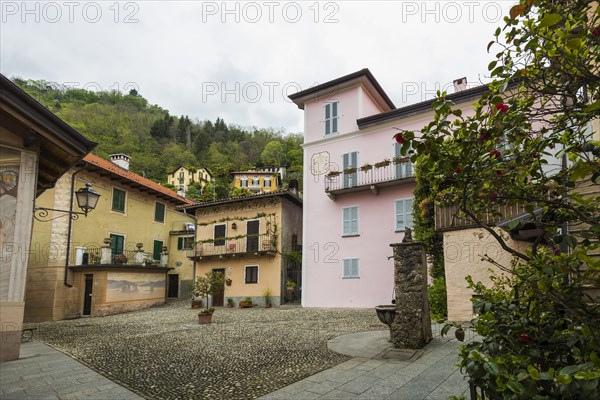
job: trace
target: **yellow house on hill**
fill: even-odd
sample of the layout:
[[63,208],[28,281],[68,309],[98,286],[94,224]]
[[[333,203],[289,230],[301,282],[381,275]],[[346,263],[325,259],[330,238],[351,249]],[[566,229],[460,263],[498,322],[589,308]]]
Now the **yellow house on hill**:
[[177,206],[194,204],[170,190],[128,170],[129,157],[122,154],[111,155],[112,162],[89,153],[83,161],[60,178],[54,188],[48,190],[36,200],[36,207],[78,211],[73,202],[73,192],[89,182],[100,195],[97,207],[86,216],[71,220],[67,214],[50,211],[47,215],[41,210],[35,213],[26,289],[25,321],[32,322],[63,319],[82,315],[97,316],[142,308],[164,303],[167,297],[191,297],[192,265],[185,253],[194,241],[194,218],[176,209]]
[[[251,297],[255,304],[264,305],[266,300],[264,294],[268,288],[271,292],[271,304],[276,305],[300,300],[301,282],[301,263],[298,255],[301,254],[302,222],[302,201],[294,192],[288,191],[269,193],[197,204],[182,207],[186,212],[195,214],[197,222],[196,233],[197,241],[193,249],[188,251],[188,257],[195,261],[195,276],[201,276],[211,271],[224,273],[225,279],[224,289],[213,297],[213,306],[220,306],[230,299],[235,304],[246,297]],[[286,282],[293,282],[297,284],[288,291]]]
[[260,170],[238,171],[232,172],[233,178],[233,186],[236,188],[244,188],[254,193],[266,193],[275,192],[281,189],[281,175],[279,169],[263,169],[265,170]]
[[178,191],[182,190],[186,193],[189,186],[199,181],[203,190],[207,183],[212,181],[212,175],[208,169],[203,167],[198,167],[198,168],[179,166],[175,170],[168,174],[167,179],[168,183],[176,187]]

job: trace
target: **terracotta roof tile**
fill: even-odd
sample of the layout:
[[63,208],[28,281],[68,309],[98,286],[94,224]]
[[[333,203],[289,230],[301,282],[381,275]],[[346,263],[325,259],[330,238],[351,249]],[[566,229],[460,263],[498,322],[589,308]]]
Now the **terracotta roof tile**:
[[179,203],[179,205],[191,205],[196,203],[191,200],[183,198],[179,196],[173,191],[161,185],[130,171],[125,170],[112,162],[90,153],[83,158],[84,161],[97,167],[141,185],[145,186],[150,189],[163,195],[169,196],[173,201]]

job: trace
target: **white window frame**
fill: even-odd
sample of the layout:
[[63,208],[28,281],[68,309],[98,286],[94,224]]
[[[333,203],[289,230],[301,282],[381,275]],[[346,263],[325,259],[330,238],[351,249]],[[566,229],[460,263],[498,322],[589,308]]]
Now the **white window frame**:
[[[414,198],[405,198],[401,199],[396,199],[394,202],[394,210],[395,232],[404,232],[408,228],[412,228],[414,225],[414,219],[412,215]],[[403,227],[398,227],[398,203],[403,201],[403,209],[404,207],[403,216],[403,221],[407,222],[406,221],[406,217],[409,216],[411,224],[407,227],[405,222]],[[406,209],[406,205],[410,200],[410,208],[407,213]]]
[[[339,134],[339,125],[340,105],[338,100],[337,100],[324,104],[323,114],[324,116],[323,125],[324,123],[324,136],[327,137]],[[334,131],[333,126],[335,120],[336,129]],[[333,113],[335,107],[335,117]],[[329,108],[329,118],[327,115]],[[327,131],[329,127],[329,134]]]
[[[394,174],[396,179],[399,179],[413,177],[415,174],[415,165],[410,160],[409,162],[398,164],[394,164]],[[395,142],[393,150],[394,152],[393,159],[397,157],[404,157],[400,154],[400,150],[402,146],[401,144]],[[409,153],[406,156],[410,158],[410,153],[411,149],[409,149]]]
[[[360,235],[360,227],[359,222],[360,214],[358,205],[353,206],[342,207],[342,237],[351,237]],[[347,219],[345,214],[347,209],[349,211],[356,209],[356,218],[351,218],[351,217]],[[352,222],[356,220],[356,229],[352,231]],[[348,223],[349,228],[350,229],[346,230],[346,223]]]
[[[342,279],[360,279],[360,263],[359,258],[355,257],[352,257],[348,258],[344,258],[342,261]],[[351,269],[352,267],[352,263],[355,262],[356,270],[356,274],[346,274],[347,270],[346,268],[348,265]],[[348,271],[351,272],[353,271]]]
[[[260,282],[260,269],[259,265],[255,265],[257,264],[253,265],[248,265],[244,266],[244,284],[248,285],[252,285],[259,284]],[[246,269],[251,267],[256,267],[257,271],[257,277],[256,282],[246,282]]]

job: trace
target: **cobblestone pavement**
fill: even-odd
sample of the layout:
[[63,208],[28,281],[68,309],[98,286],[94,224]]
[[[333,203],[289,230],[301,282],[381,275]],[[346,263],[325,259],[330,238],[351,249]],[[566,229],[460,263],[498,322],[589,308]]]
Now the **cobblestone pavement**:
[[124,385],[150,399],[247,399],[266,395],[352,358],[327,350],[327,340],[342,334],[387,328],[379,322],[373,309],[319,309],[285,308],[218,309],[213,316],[213,323],[209,325],[197,325],[197,310],[189,309],[189,302],[176,302],[165,306],[113,316],[36,324],[36,339],[47,343],[86,363],[116,382]]

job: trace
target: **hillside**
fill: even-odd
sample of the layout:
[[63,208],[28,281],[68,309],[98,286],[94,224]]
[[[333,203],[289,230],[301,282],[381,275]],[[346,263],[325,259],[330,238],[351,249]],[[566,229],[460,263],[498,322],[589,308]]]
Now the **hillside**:
[[218,117],[216,122],[193,120],[186,116],[174,116],[158,105],[150,105],[146,99],[133,89],[127,94],[115,91],[94,91],[57,86],[48,82],[12,78],[17,85],[87,137],[99,143],[93,153],[105,158],[112,153],[125,153],[131,157],[131,170],[158,182],[165,182],[166,174],[180,165],[207,167],[217,179],[217,193],[222,197],[227,196],[230,190],[230,171],[266,166],[286,166],[289,172],[288,177],[302,178],[302,136],[298,134],[285,135],[281,132],[270,129],[247,129],[227,123]]

